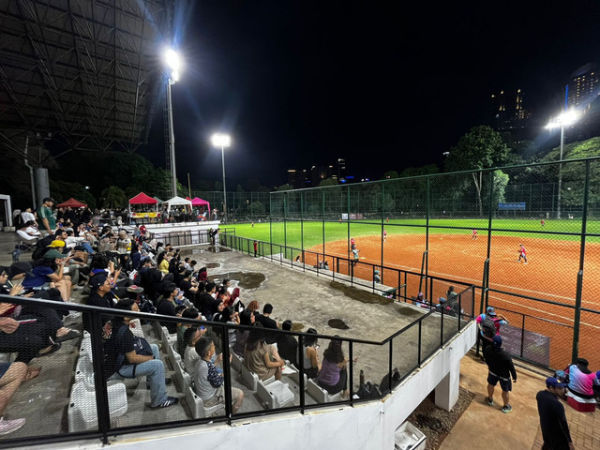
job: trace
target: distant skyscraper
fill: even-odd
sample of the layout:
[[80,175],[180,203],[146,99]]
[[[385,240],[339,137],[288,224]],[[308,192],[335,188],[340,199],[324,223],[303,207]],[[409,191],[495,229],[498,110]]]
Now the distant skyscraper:
[[499,131],[503,131],[523,129],[527,126],[527,120],[529,117],[529,112],[526,110],[524,102],[524,94],[521,88],[514,91],[510,91],[500,90],[499,92],[491,94],[491,103],[493,126]]
[[299,188],[304,187],[302,172],[295,169],[288,169],[288,184],[290,185],[294,188]]
[[593,63],[588,63],[578,69],[572,74],[568,83],[568,107],[587,107],[598,97],[600,89],[600,72],[597,64]]
[[337,169],[337,174],[338,180],[339,180],[343,179],[346,175],[346,166],[345,159],[343,158],[338,158],[336,163]]

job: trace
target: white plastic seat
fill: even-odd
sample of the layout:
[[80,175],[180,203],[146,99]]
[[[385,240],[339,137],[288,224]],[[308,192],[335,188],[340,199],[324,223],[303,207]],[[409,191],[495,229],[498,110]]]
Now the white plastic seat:
[[[288,375],[292,381],[294,381],[299,387],[299,371],[298,373],[297,371],[293,373]],[[303,374],[304,382],[304,390],[307,390],[307,383],[308,379],[306,373]]]
[[[257,375],[249,370],[246,366],[242,364],[241,371],[241,379],[245,386],[253,392],[256,392],[259,379]],[[275,380],[274,375],[266,380],[262,381],[263,384],[268,384]]]
[[225,407],[224,403],[219,403],[211,407],[205,407],[202,399],[197,395],[193,391],[192,387],[188,387],[185,391],[185,400],[189,408],[193,418],[196,419],[209,417],[221,415],[225,415]]
[[175,369],[176,369],[177,364],[182,361],[181,355],[175,351],[175,350],[172,344],[167,343],[166,348],[166,352],[170,362],[171,366]]
[[243,362],[243,358],[237,355],[235,352],[231,351],[232,360],[231,361],[231,366],[236,372],[240,372],[242,369]]
[[282,382],[283,381],[276,380],[266,384],[259,380],[257,384],[257,395],[262,402],[269,409],[280,408],[294,401],[294,394],[287,384]]
[[183,362],[178,360],[174,366],[175,370],[174,371],[174,380],[178,387],[180,392],[185,392],[187,388],[191,385],[191,378],[190,374],[185,371],[183,367]]
[[341,392],[331,395],[324,389],[319,386],[316,382],[309,378],[306,384],[308,394],[314,398],[318,403],[325,403],[329,402],[338,401],[341,399]]
[[76,367],[75,376],[75,382],[77,383],[81,381],[88,376],[91,375],[93,376],[94,371],[92,361],[89,355],[85,354],[78,359]]
[[92,345],[91,338],[88,338],[84,337],[81,342],[80,349],[80,357],[85,356],[89,357],[90,360],[93,360],[92,353]]
[[[71,393],[71,400],[68,410],[68,420],[69,432],[83,431],[88,430],[97,426],[96,395],[95,391],[87,389],[83,383],[74,383]],[[127,411],[128,407],[126,388],[123,383],[117,383],[108,386],[108,392],[109,412],[111,419],[124,415]]]
[[[140,319],[134,319],[130,321],[130,324],[129,328],[132,333],[135,337],[145,338]],[[134,325],[132,328],[132,324]]]
[[161,326],[161,338],[165,351],[167,351],[169,344],[176,345],[177,340],[177,336],[175,335],[170,335],[167,328],[163,326],[162,328]]

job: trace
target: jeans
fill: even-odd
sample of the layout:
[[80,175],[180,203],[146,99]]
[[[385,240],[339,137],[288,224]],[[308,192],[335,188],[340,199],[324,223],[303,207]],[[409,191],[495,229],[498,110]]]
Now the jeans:
[[150,344],[155,359],[135,365],[128,364],[121,367],[118,374],[126,378],[133,378],[135,368],[135,377],[146,376],[147,381],[150,385],[151,397],[151,406],[156,407],[167,399],[167,395],[165,383],[165,370],[164,365],[160,358],[159,350],[157,344]]
[[78,243],[78,245],[84,247],[87,253],[91,254],[95,254],[95,252],[92,247],[88,241],[82,241]]

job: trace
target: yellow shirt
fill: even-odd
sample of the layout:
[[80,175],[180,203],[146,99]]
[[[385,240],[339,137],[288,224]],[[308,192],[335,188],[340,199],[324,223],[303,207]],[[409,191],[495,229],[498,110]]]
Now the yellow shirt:
[[159,263],[158,269],[165,274],[168,274],[169,272],[169,262],[165,259],[163,259],[160,264]]

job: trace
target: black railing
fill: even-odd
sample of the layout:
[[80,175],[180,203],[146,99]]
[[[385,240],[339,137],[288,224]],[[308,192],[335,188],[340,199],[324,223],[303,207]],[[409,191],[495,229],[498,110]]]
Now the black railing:
[[[109,437],[127,433],[157,430],[214,422],[227,422],[238,419],[288,411],[304,411],[326,405],[350,405],[380,397],[390,392],[395,384],[408,376],[463,328],[473,318],[473,314],[462,314],[456,317],[430,310],[408,325],[381,341],[324,335],[308,335],[304,333],[269,329],[270,334],[278,338],[288,334],[298,340],[298,349],[305,349],[303,343],[307,336],[324,341],[339,340],[348,358],[348,397],[328,398],[324,390],[322,399],[307,395],[305,388],[314,381],[304,378],[307,369],[303,362],[304,350],[297,357],[297,367],[288,367],[297,377],[298,388],[292,403],[234,413],[232,391],[233,374],[236,370],[230,362],[230,334],[252,328],[225,323],[201,321],[176,317],[37,299],[0,295],[1,302],[34,307],[80,312],[89,334],[88,348],[75,355],[79,358],[91,358],[92,373],[76,372],[75,366],[79,367],[79,362],[61,360],[63,373],[53,383],[69,389],[68,411],[69,429],[62,428],[43,435],[32,431],[3,436],[0,440],[0,448],[43,444],[87,438],[99,438],[106,444]],[[185,413],[183,409],[176,414],[168,414],[173,420],[165,422],[165,414],[155,415],[156,421],[151,423],[141,423],[153,415],[145,414],[126,402],[125,412],[115,412],[115,385],[124,382],[122,378],[108,380],[104,370],[105,322],[124,317],[134,320],[151,322],[155,330],[163,330],[158,323],[185,326],[205,327],[223,353],[224,395],[224,411],[211,417],[193,418],[194,414]],[[374,396],[355,398],[354,394],[361,395],[361,387],[356,378],[359,367],[366,371],[370,378],[381,376],[387,379],[387,387]],[[77,383],[84,383],[78,387],[91,398],[82,411],[74,404],[82,399],[75,397]],[[173,361],[167,337],[163,335],[163,359],[168,360],[177,374],[177,360]],[[474,309],[474,297],[470,288],[457,295],[459,304],[470,303],[470,310]],[[429,328],[440,329],[440,340],[427,338],[422,331]],[[85,426],[72,425],[71,416],[77,417],[81,414],[88,418]],[[55,404],[64,403],[65,398],[57,398],[53,387],[48,393]],[[180,386],[189,409],[193,410],[185,384]],[[372,355],[388,346],[386,354],[379,360]],[[57,407],[53,412],[62,418],[66,411]],[[49,358],[67,358],[60,350]],[[144,333],[148,337],[155,332],[148,324]],[[21,395],[27,397],[27,384],[21,386]],[[357,356],[365,359],[364,364],[356,361]],[[400,375],[393,380],[392,370]],[[41,385],[32,394],[40,394]],[[139,410],[148,407],[139,404]]]

